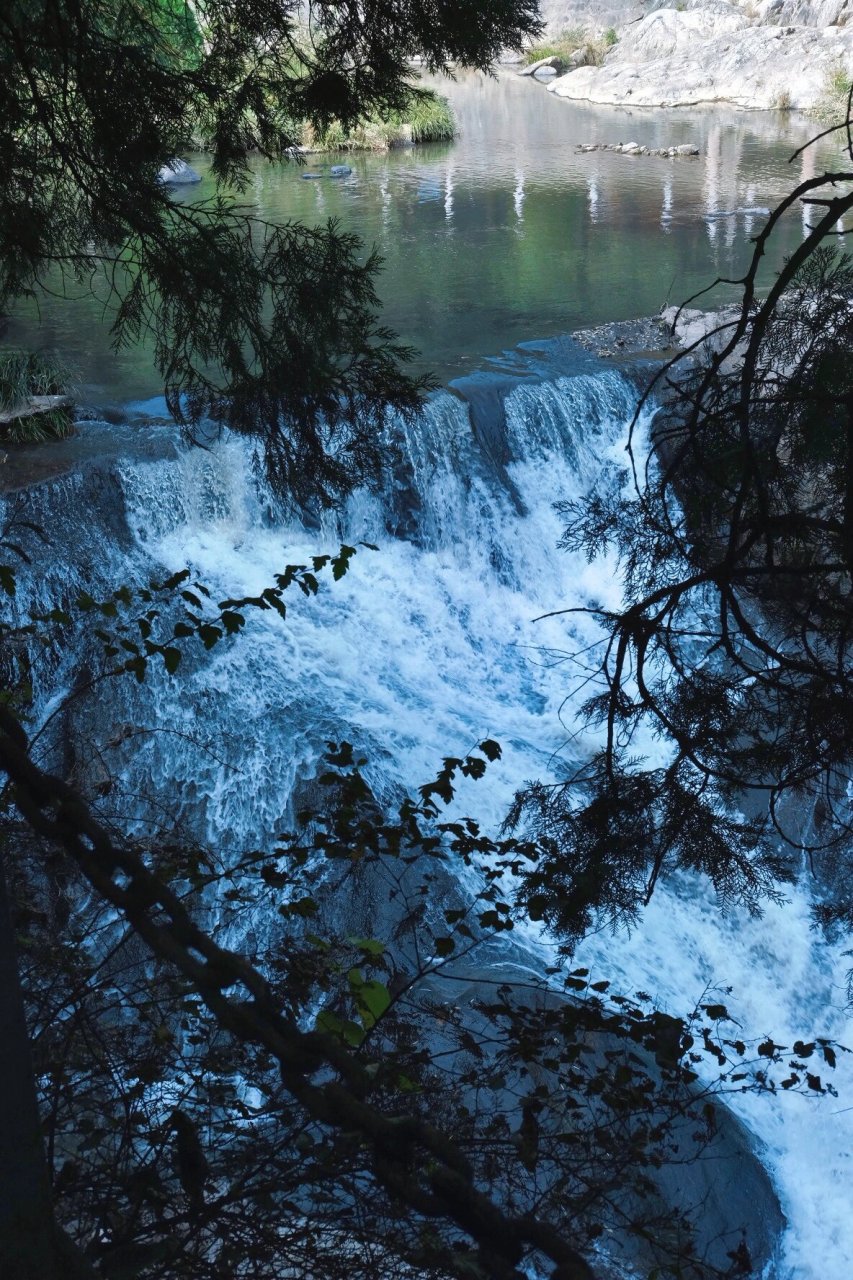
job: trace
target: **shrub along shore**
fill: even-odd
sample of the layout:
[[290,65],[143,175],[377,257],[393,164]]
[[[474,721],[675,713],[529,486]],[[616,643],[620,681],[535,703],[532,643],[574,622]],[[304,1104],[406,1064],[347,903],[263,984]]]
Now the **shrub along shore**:
[[418,94],[407,111],[392,113],[385,119],[369,118],[347,131],[336,121],[322,132],[315,131],[307,122],[302,129],[302,150],[306,152],[322,152],[368,150],[380,151],[411,144],[452,141],[456,134],[456,122],[449,100],[430,90],[425,90]]

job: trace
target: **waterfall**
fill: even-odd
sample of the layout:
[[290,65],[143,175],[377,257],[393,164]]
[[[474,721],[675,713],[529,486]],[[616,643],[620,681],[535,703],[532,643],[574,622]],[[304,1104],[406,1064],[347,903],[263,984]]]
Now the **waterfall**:
[[[577,669],[566,656],[596,643],[598,625],[582,614],[537,617],[589,602],[619,603],[614,565],[556,551],[561,525],[553,503],[586,492],[608,462],[625,462],[625,436],[637,399],[637,378],[604,367],[567,340],[527,347],[430,397],[416,421],[386,423],[393,464],[379,492],[358,492],[340,512],[280,516],[259,474],[249,444],[229,438],[208,451],[175,446],[152,458],[129,453],[27,491],[25,515],[43,527],[49,540],[20,582],[23,606],[42,605],[83,584],[94,595],[189,567],[217,599],[259,593],[289,563],[305,563],[313,555],[364,542],[342,582],[323,581],[317,599],[289,593],[287,618],[251,611],[244,632],[170,676],[155,668],[142,686],[129,679],[73,703],[74,742],[97,739],[145,824],[160,805],[183,819],[199,838],[223,848],[257,847],[286,823],[290,796],[314,776],[325,742],[347,739],[369,760],[365,774],[379,799],[387,799],[434,776],[443,756],[464,753],[487,735],[500,740],[505,754],[483,782],[464,789],[457,804],[494,831],[524,780],[557,776],[590,748],[576,737]],[[790,902],[755,920],[733,911],[723,918],[706,885],[683,876],[662,885],[635,932],[587,940],[577,957],[624,990],[646,989],[675,1014],[691,1010],[708,985],[732,989],[723,998],[748,1037],[769,1035],[785,1043],[819,1034],[853,1044],[853,1029],[844,1010],[845,952],[810,929],[807,885],[789,890]],[[774,1181],[789,1223],[775,1280],[844,1280],[853,1254],[853,1223],[844,1191],[853,1143],[853,1072],[843,1054],[836,1075],[839,1098],[732,1096]],[[56,711],[86,659],[72,638],[36,671],[36,702],[43,721]],[[534,955],[554,958],[549,939],[531,925],[526,941]],[[59,751],[58,730],[44,737],[44,752]]]

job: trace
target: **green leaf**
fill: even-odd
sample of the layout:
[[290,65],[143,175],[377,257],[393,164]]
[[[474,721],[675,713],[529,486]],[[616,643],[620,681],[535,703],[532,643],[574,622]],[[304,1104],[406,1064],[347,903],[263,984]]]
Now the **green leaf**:
[[363,1042],[365,1031],[352,1021],[342,1019],[331,1010],[325,1008],[317,1016],[315,1025],[318,1030],[326,1032],[352,1046],[356,1047]]
[[479,749],[487,758],[491,763],[501,759],[502,751],[500,744],[494,740],[490,739],[486,739],[479,744]]
[[163,647],[162,652],[163,659],[167,671],[170,675],[176,672],[180,664],[182,655],[180,650],[174,647]]
[[336,581],[340,580],[348,571],[350,559],[356,554],[356,549],[350,546],[342,545],[337,556],[333,557],[331,561],[333,579]]
[[365,1029],[370,1029],[386,1011],[389,1007],[391,1002],[390,993],[384,984],[375,979],[360,983],[357,993],[357,1000]]
[[159,591],[172,591],[191,576],[189,568],[185,568],[166,579],[162,584],[158,585],[152,583],[152,589]]
[[221,639],[223,634],[221,630],[211,624],[202,624],[199,628],[199,634],[206,650],[211,650]]
[[379,940],[353,937],[346,939],[350,944],[366,954],[376,956],[383,954],[385,950],[385,944]]
[[225,611],[220,615],[220,619],[228,635],[235,635],[245,624],[245,617],[241,614],[234,611]]

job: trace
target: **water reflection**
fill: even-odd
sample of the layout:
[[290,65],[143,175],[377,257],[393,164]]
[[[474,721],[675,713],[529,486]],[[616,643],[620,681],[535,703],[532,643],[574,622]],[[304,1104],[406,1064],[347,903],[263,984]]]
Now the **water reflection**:
[[672,220],[672,209],[673,201],[672,180],[669,176],[664,179],[661,215],[661,225],[666,232],[669,232],[669,225]]
[[[811,123],[778,113],[627,110],[558,101],[538,85],[507,72],[495,80],[468,74],[439,86],[453,101],[461,131],[457,143],[346,157],[354,172],[349,179],[304,181],[297,166],[258,164],[247,200],[265,218],[317,223],[333,216],[383,253],[386,268],[379,284],[387,323],[422,352],[418,365],[448,380],[517,342],[604,321],[655,313],[666,299],[685,298],[718,276],[734,277],[743,272],[763,216],[800,177],[821,168],[833,150],[807,149],[794,167],[788,163],[792,151],[810,136]],[[12,340],[63,347],[80,368],[84,394],[98,402],[146,397],[159,390],[149,354],[142,350],[111,353],[102,302],[90,296],[72,304],[42,298],[40,324],[34,305],[13,317]],[[694,142],[702,152],[698,159],[579,152],[578,144],[632,141],[652,148]],[[809,222],[806,209],[793,211],[763,269],[765,281],[797,244]],[[335,158],[314,157],[310,171],[323,172]],[[208,182],[180,199],[210,195]]]
[[525,177],[523,169],[517,169],[516,174],[516,183],[513,195],[513,201],[516,219],[520,224],[524,219]]
[[588,203],[590,220],[594,223],[598,221],[599,191],[597,177],[591,177],[588,181]]

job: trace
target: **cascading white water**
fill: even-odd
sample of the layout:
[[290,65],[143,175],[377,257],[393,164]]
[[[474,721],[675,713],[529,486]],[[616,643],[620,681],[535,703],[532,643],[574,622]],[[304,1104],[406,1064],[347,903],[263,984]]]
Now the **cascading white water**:
[[[288,564],[361,540],[379,548],[360,552],[343,582],[323,586],[317,600],[290,593],[287,620],[251,612],[245,632],[172,679],[159,672],[138,689],[129,680],[114,702],[97,707],[98,731],[105,742],[119,722],[152,731],[125,737],[121,760],[127,791],[155,796],[192,822],[201,837],[226,848],[256,847],[280,827],[294,786],[312,777],[325,741],[348,739],[369,759],[368,778],[380,798],[433,777],[443,755],[463,753],[488,734],[503,743],[504,757],[478,786],[465,789],[459,805],[495,830],[516,787],[527,778],[553,776],[590,746],[574,739],[577,673],[564,655],[596,642],[596,625],[584,616],[534,618],[588,600],[616,603],[618,586],[612,566],[555,551],[562,526],[552,504],[589,488],[606,458],[620,458],[637,394],[631,379],[599,367],[541,377],[542,357],[518,357],[524,377],[492,379],[465,388],[467,401],[446,391],[433,396],[415,424],[394,427],[403,462],[382,494],[357,494],[342,513],[323,517],[316,531],[276,519],[241,441],[149,462],[122,459],[115,473],[130,539],[103,543],[97,577],[114,583],[190,566],[217,598],[260,592]],[[708,985],[733,988],[724,1001],[742,1023],[744,1037],[771,1035],[783,1043],[820,1034],[853,1044],[853,1030],[843,1009],[844,947],[829,945],[809,927],[807,886],[790,891],[791,902],[755,921],[734,913],[722,918],[705,885],[684,877],[661,887],[634,935],[603,936],[587,941],[578,956],[625,990],[651,990],[674,1014],[690,1011]],[[853,1072],[842,1055],[838,1072],[839,1099],[734,1097],[775,1180],[789,1225],[779,1280],[846,1280],[853,1257],[853,1227],[844,1193],[853,1131]],[[61,663],[42,704],[47,711],[68,674]],[[530,927],[529,946],[547,956],[549,940]],[[30,589],[50,591],[48,578]],[[91,573],[91,562],[68,571]]]

